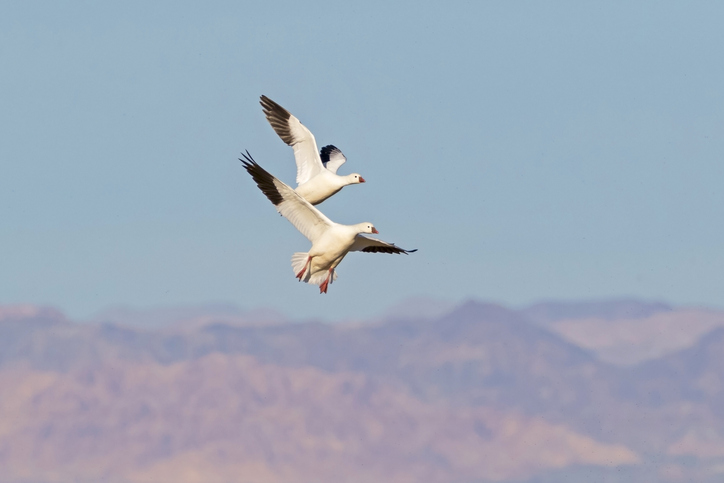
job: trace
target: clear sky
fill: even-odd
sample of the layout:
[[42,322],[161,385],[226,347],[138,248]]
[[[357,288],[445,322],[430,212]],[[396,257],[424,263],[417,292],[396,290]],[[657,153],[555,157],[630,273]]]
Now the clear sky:
[[[596,298],[622,295],[724,307],[724,3],[716,2],[428,2],[43,2],[5,1],[0,8],[0,302],[53,304],[77,318],[115,304],[143,307],[225,301],[248,307],[268,306],[299,317],[352,318],[371,315],[400,299],[419,294],[455,300],[472,297],[516,305],[551,298]],[[319,146],[335,143],[349,158],[340,173],[360,172],[368,183],[347,188],[319,207],[332,219],[341,223],[374,222],[382,239],[420,251],[409,256],[350,254],[339,267],[339,279],[325,296],[293,279],[290,254],[308,249],[309,242],[278,214],[241,167],[238,152],[247,148],[259,163],[290,185],[296,177],[292,153],[267,124],[257,100],[264,93],[291,111],[315,134]]]

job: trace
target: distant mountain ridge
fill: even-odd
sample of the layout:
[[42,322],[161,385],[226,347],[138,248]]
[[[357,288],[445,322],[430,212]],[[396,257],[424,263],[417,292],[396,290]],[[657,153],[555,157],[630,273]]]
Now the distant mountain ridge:
[[[494,304],[469,301],[431,318],[395,315],[369,323],[337,324],[313,322],[256,323],[246,312],[175,313],[176,324],[163,323],[160,329],[139,328],[136,324],[75,324],[54,310],[0,309],[0,467],[6,468],[0,482],[62,482],[114,477],[120,482],[163,481],[338,481],[346,478],[344,468],[356,468],[357,481],[550,481],[565,481],[584,470],[603,478],[618,474],[622,483],[666,481],[669,474],[688,475],[700,482],[717,481],[724,454],[724,334],[715,311],[678,309],[655,303],[616,302],[533,306],[539,318],[532,321],[528,309],[514,310]],[[638,340],[654,333],[658,323],[704,330],[685,347],[630,365],[607,364],[596,351],[576,342],[574,327],[610,327],[620,332],[631,326]],[[685,318],[698,317],[698,325]]]
[[612,299],[608,300],[597,300],[572,302],[560,301],[552,301],[537,303],[525,308],[521,312],[533,322],[543,324],[571,319],[595,318],[609,320],[645,318],[658,313],[673,311],[673,306],[660,302],[646,302],[634,299]]

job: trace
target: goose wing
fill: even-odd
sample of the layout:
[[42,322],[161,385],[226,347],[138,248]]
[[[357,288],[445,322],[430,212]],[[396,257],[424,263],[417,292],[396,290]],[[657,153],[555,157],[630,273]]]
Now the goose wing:
[[321,148],[320,155],[321,161],[326,169],[336,174],[339,167],[346,162],[346,158],[340,150],[336,147],[332,145],[328,145]]
[[355,241],[349,251],[358,251],[370,253],[406,254],[416,252],[418,249],[406,250],[395,245],[394,244],[385,242],[378,239],[370,238],[363,235],[357,235]]
[[242,154],[243,158],[242,163],[257,184],[260,189],[275,206],[278,212],[286,218],[307,238],[313,243],[329,228],[335,224],[322,213],[296,193],[293,189],[273,176],[256,163],[248,152]]
[[317,144],[313,135],[296,117],[278,104],[262,94],[260,101],[264,113],[268,121],[274,130],[285,143],[293,148],[297,167],[297,184],[303,184],[321,172],[324,168],[318,152]]

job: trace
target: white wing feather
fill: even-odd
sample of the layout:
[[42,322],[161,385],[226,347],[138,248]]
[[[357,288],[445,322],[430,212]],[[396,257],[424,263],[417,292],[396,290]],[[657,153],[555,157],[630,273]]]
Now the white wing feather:
[[[346,162],[346,158],[340,150],[334,146],[330,145],[322,148],[320,155],[325,168],[333,173],[337,173],[338,168]],[[326,163],[323,159],[327,159]]]
[[242,153],[244,166],[262,191],[275,206],[278,212],[286,218],[307,238],[313,243],[325,231],[334,224],[331,220],[300,196],[290,187],[266,171],[253,160],[250,155]]
[[359,251],[371,253],[376,253],[405,254],[414,252],[418,250],[406,250],[395,245],[378,239],[370,238],[360,234],[356,236],[356,238],[352,246],[349,251]]
[[312,133],[294,116],[281,106],[265,96],[261,96],[261,103],[265,115],[272,127],[284,142],[293,148],[297,169],[297,176],[296,181],[298,185],[305,183],[321,172],[324,168],[318,152],[316,141]]

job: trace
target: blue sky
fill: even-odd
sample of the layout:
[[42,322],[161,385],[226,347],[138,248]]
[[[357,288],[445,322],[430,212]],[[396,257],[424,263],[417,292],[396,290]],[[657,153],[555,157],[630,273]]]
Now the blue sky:
[[[247,307],[268,306],[299,317],[354,318],[373,314],[403,298],[423,294],[452,301],[472,297],[518,305],[543,299],[630,296],[724,308],[724,62],[724,5],[714,2],[456,2],[447,6],[406,3],[196,2],[3,2],[0,8],[0,245],[0,302],[53,304],[77,318],[115,304],[144,307],[224,301]],[[308,241],[274,211],[236,159],[247,148],[261,165],[291,185],[295,177],[293,154],[266,123],[257,100],[264,93],[291,111],[315,134],[319,145],[336,144],[349,158],[341,173],[360,172],[368,183],[347,188],[319,207],[332,219],[341,223],[374,222],[382,239],[420,251],[408,257],[352,254],[340,265],[339,278],[326,297],[293,279],[290,254],[308,249]]]

